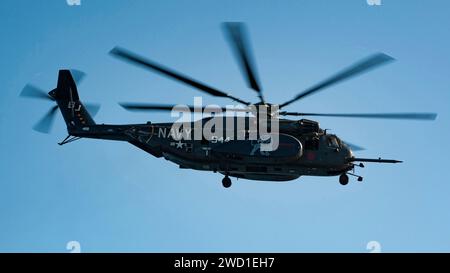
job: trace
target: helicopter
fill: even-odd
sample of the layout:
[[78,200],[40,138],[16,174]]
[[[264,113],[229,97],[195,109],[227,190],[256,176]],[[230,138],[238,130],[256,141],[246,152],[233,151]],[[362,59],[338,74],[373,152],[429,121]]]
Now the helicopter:
[[[119,125],[107,124],[97,124],[92,117],[98,109],[98,105],[83,104],[80,100],[77,86],[85,74],[79,71],[63,69],[59,71],[57,87],[48,93],[32,85],[26,85],[20,95],[24,97],[47,99],[57,103],[48,112],[33,128],[40,132],[49,133],[57,109],[59,109],[67,126],[68,136],[58,144],[63,145],[84,138],[126,141],[155,157],[162,158],[177,164],[179,168],[214,172],[223,175],[222,186],[228,189],[232,184],[230,177],[251,180],[278,182],[294,180],[302,176],[338,176],[340,184],[345,185],[349,184],[349,176],[355,176],[359,182],[364,178],[354,173],[356,167],[364,167],[364,163],[401,163],[400,159],[364,158],[355,157],[353,152],[363,149],[347,142],[321,128],[318,122],[304,117],[380,118],[385,119],[420,120],[436,120],[437,113],[308,113],[284,111],[287,106],[341,82],[393,61],[393,58],[383,53],[376,53],[355,63],[323,81],[299,93],[292,99],[280,104],[272,104],[265,101],[250,47],[245,25],[239,22],[223,23],[223,29],[233,51],[248,87],[256,92],[259,102],[251,103],[185,75],[126,49],[119,47],[114,47],[109,54],[118,59],[157,73],[213,96],[231,99],[245,107],[235,111],[243,111],[246,115],[231,118],[234,122],[244,124],[242,128],[233,134],[231,138],[224,138],[220,136],[205,137],[194,139],[185,136],[191,133],[181,129],[187,124],[193,127],[202,128],[213,119],[231,119],[227,116],[216,115],[189,122],[178,122],[130,124]],[[263,140],[259,119],[260,116],[277,121],[278,127],[277,133],[278,145],[275,149],[264,151],[260,147],[273,137],[272,132]],[[143,103],[119,103],[123,108],[130,111],[173,111],[176,105]],[[183,111],[204,112],[208,107],[186,106]],[[177,125],[185,137],[176,137],[173,129]],[[256,139],[249,139],[249,133],[255,131],[256,122]],[[303,118],[294,120],[283,118],[287,116]],[[240,140],[235,137],[239,132],[244,136]],[[219,107],[225,113],[227,108]]]

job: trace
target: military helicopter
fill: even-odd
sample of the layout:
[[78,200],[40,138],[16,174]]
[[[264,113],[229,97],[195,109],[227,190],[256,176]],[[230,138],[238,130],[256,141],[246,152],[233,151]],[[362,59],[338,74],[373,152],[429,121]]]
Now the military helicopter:
[[[116,125],[100,124],[95,123],[91,115],[98,110],[98,106],[86,106],[80,101],[77,86],[83,75],[79,71],[59,70],[57,87],[48,93],[31,85],[26,85],[20,96],[52,100],[57,104],[35,125],[34,129],[48,134],[56,112],[59,107],[67,126],[68,136],[58,144],[63,145],[82,138],[87,138],[126,141],[133,145],[158,158],[162,157],[177,164],[180,168],[216,172],[223,175],[222,184],[226,189],[232,185],[230,177],[253,180],[268,181],[289,181],[304,176],[339,176],[340,185],[348,185],[350,175],[356,177],[358,181],[363,181],[362,177],[354,173],[355,167],[364,167],[364,162],[385,163],[402,163],[398,160],[375,158],[359,158],[354,156],[353,151],[361,150],[361,147],[342,141],[339,137],[320,128],[318,121],[306,119],[292,120],[280,118],[285,115],[297,117],[314,116],[356,118],[373,118],[413,120],[436,120],[437,113],[355,113],[347,114],[290,112],[281,110],[291,104],[343,81],[379,66],[394,61],[392,57],[382,53],[376,53],[350,66],[321,82],[301,92],[292,99],[280,104],[272,104],[265,101],[249,45],[248,36],[244,23],[224,23],[223,28],[237,59],[249,88],[254,90],[259,99],[258,103],[251,103],[210,86],[121,47],[116,47],[110,51],[110,55],[125,61],[160,74],[215,97],[228,98],[244,106],[243,111],[249,116],[233,117],[234,121],[244,120],[244,135],[249,134],[252,122],[250,116],[257,116],[261,114],[259,109],[267,109],[264,115],[277,119],[279,126],[279,144],[277,149],[268,152],[260,150],[260,145],[264,142],[259,134],[257,139],[227,139],[216,137],[196,139],[175,138],[172,130],[177,123],[152,123]],[[122,108],[132,111],[172,111],[176,105],[140,103],[121,103]],[[203,127],[210,119],[228,117],[219,115],[190,122],[193,127],[198,126]],[[187,111],[205,111],[207,107],[186,106]],[[225,112],[227,108],[220,108]]]

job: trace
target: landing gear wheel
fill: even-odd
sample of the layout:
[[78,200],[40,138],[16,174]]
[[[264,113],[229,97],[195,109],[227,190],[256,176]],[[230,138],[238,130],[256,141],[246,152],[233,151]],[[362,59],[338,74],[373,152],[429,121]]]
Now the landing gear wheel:
[[357,181],[362,182],[363,181],[363,177],[359,177],[358,176]]
[[232,183],[230,178],[227,176],[225,176],[222,181],[223,187],[227,188],[231,187]]
[[347,185],[349,181],[349,178],[347,174],[341,174],[339,178],[339,183],[342,185]]

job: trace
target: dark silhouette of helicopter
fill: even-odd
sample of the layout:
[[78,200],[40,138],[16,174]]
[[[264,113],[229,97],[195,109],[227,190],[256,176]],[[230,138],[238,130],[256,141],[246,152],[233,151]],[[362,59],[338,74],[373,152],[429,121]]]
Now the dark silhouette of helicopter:
[[[273,105],[265,101],[257,75],[243,23],[224,23],[224,29],[249,87],[255,91],[259,99],[259,103],[253,104],[207,85],[125,49],[117,47],[109,52],[112,56],[158,73],[216,97],[225,97],[244,105],[248,115],[243,117],[232,117],[235,123],[240,119],[244,119],[244,139],[214,137],[207,139],[176,139],[172,131],[174,123],[155,123],[116,125],[96,124],[91,116],[99,109],[97,105],[90,106],[81,102],[78,95],[77,84],[82,78],[83,74],[79,71],[59,70],[57,88],[47,93],[29,84],[23,90],[20,96],[47,99],[57,102],[55,106],[35,125],[34,129],[38,131],[48,133],[54,118],[55,111],[59,108],[67,126],[68,136],[58,144],[63,145],[82,138],[88,138],[126,141],[158,158],[162,157],[177,164],[181,168],[218,172],[224,175],[222,182],[225,188],[232,186],[229,176],[246,179],[268,181],[289,181],[304,175],[309,176],[339,176],[339,182],[343,185],[348,184],[349,175],[356,176],[358,181],[363,181],[362,177],[350,172],[357,167],[364,167],[363,162],[388,163],[399,163],[403,161],[385,159],[355,158],[352,151],[363,149],[348,143],[320,128],[318,122],[306,119],[294,120],[284,119],[280,116],[316,116],[358,118],[409,119],[418,120],[435,120],[437,113],[415,113],[327,114],[280,111],[293,103],[343,81],[379,66],[393,61],[392,57],[382,53],[377,53],[354,64],[331,77],[303,91],[289,101],[277,105],[276,111],[271,110]],[[279,147],[272,151],[261,151],[260,146],[263,141],[257,131],[257,139],[249,139],[245,136],[251,128],[252,121],[251,116],[258,117],[261,110],[247,110],[256,105],[256,109],[268,109],[264,114],[269,118],[276,118],[279,124]],[[175,105],[148,104],[144,103],[120,103],[125,109],[135,111],[172,111]],[[214,116],[191,122],[190,124],[203,126],[213,118],[229,118],[225,116]],[[187,106],[188,111],[205,111],[205,107],[199,109],[193,106]]]

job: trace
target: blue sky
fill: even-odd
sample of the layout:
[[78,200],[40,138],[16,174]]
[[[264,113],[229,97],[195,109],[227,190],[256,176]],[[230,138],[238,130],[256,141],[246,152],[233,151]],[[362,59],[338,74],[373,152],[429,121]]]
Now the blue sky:
[[[379,241],[384,252],[450,251],[450,184],[447,177],[449,147],[450,55],[450,3],[446,1],[404,1],[382,0],[382,6],[368,6],[365,0],[330,1],[157,1],[81,0],[81,6],[68,6],[65,0],[41,1],[5,0],[0,10],[0,60],[0,127],[0,252],[66,252],[67,241],[79,241],[83,252],[114,251],[135,252],[265,252],[367,252],[366,246],[369,241]],[[166,114],[139,114],[126,112],[116,104],[120,101],[141,101],[159,103],[192,103],[197,91],[112,58],[106,53],[116,45],[121,45],[247,100],[256,101],[255,93],[247,88],[220,29],[222,21],[243,21],[248,24],[256,61],[266,98],[273,103],[286,101],[305,88],[363,57],[382,50],[398,61],[291,105],[287,110],[309,112],[398,112],[411,111],[438,112],[436,122],[364,120],[320,118],[321,128],[328,128],[345,140],[366,147],[358,156],[394,158],[406,161],[399,165],[368,164],[360,173],[366,180],[362,183],[353,181],[344,188],[336,178],[304,177],[288,183],[270,183],[239,180],[229,189],[222,188],[218,174],[178,169],[174,164],[151,156],[126,143],[92,140],[83,140],[60,147],[56,143],[66,136],[64,121],[58,115],[52,134],[44,135],[30,129],[52,104],[17,97],[24,85],[30,82],[47,90],[55,88],[59,68],[77,68],[89,75],[79,87],[81,100],[102,103],[102,108],[95,119],[100,123],[138,123],[147,121],[160,122],[172,119]],[[228,100],[203,96],[204,103],[228,104]]]

